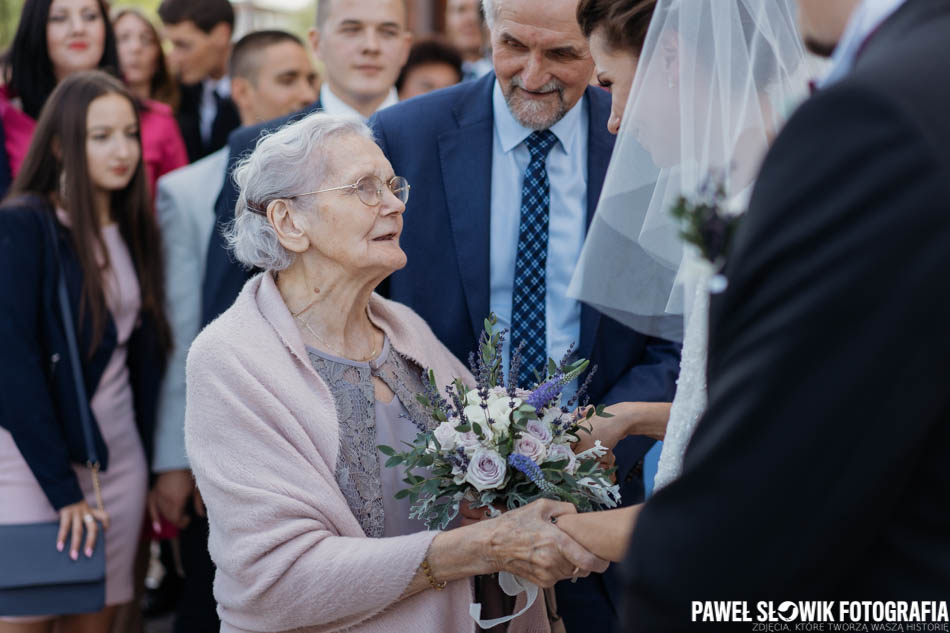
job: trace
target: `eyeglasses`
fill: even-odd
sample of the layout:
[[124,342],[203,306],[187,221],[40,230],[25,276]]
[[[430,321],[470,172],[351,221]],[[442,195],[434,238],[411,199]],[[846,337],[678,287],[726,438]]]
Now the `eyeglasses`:
[[360,178],[356,183],[352,184],[303,193],[285,198],[292,199],[303,196],[339,190],[354,189],[361,202],[368,206],[373,207],[379,206],[382,202],[384,187],[388,187],[394,196],[404,204],[408,201],[410,186],[407,180],[403,177],[395,176],[387,184],[374,175],[367,175]]

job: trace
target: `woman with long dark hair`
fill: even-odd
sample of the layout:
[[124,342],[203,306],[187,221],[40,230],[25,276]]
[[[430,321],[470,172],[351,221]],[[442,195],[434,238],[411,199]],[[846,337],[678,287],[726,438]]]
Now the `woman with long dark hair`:
[[[36,120],[46,101],[58,83],[75,72],[98,68],[120,77],[120,64],[117,49],[117,43],[104,0],[26,0],[15,36],[6,60],[5,85],[0,88],[0,117],[5,135],[5,147],[13,177],[19,172],[36,126]],[[161,104],[146,100],[136,100],[141,116],[147,183],[154,194],[156,180],[163,174],[188,163],[184,145],[170,109]]]
[[59,81],[75,71],[98,68],[116,73],[118,69],[118,58],[114,34],[108,23],[104,0],[28,0],[24,3],[15,37],[8,54],[4,85],[0,90],[0,111],[6,136],[5,146],[14,176],[19,172],[33,133],[41,109]]
[[[147,487],[147,458],[157,391],[171,335],[163,310],[163,284],[160,245],[146,187],[137,110],[132,96],[119,81],[99,71],[76,73],[59,83],[44,107],[27,154],[7,200],[0,207],[0,363],[0,507],[4,507],[0,523],[27,523],[60,520],[58,541],[48,543],[74,559],[91,553],[99,536],[96,520],[107,526],[105,609],[97,613],[62,615],[59,631],[108,631],[117,606],[133,598],[133,561],[141,531]],[[70,375],[72,363],[59,314],[56,284],[61,273],[66,282],[95,441],[102,468],[100,479],[104,512],[93,507],[96,497],[77,406],[77,388]],[[54,624],[55,606],[48,616],[28,621],[0,618],[0,633],[47,633]]]

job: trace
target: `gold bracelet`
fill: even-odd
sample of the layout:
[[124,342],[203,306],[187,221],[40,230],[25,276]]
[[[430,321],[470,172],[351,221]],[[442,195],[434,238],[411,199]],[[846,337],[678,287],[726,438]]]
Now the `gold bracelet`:
[[420,565],[428,580],[430,585],[434,590],[439,591],[443,590],[447,584],[446,581],[437,582],[432,572],[431,568],[427,559],[424,559]]

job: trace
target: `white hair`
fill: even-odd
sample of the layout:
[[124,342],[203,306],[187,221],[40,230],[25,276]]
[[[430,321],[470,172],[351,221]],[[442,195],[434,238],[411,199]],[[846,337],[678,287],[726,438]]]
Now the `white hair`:
[[481,0],[481,4],[487,26],[491,29],[493,26],[495,15],[495,0]]
[[240,161],[234,170],[233,177],[239,192],[234,220],[225,230],[225,238],[236,259],[246,267],[274,271],[285,270],[293,261],[295,256],[280,244],[276,231],[264,213],[272,201],[320,188],[328,174],[333,172],[333,165],[326,165],[328,143],[339,137],[355,135],[373,140],[372,132],[364,122],[354,116],[334,116],[319,112],[285,125],[277,130],[261,137],[252,153]]

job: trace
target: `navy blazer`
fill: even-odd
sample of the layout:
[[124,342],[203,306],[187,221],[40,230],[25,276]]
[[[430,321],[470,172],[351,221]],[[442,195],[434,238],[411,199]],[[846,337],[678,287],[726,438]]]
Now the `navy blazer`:
[[[63,329],[57,291],[59,271],[55,252],[59,250],[71,305],[87,397],[92,398],[116,345],[116,328],[110,316],[102,339],[90,358],[85,355],[91,344],[90,319],[79,319],[83,276],[68,230],[56,222],[56,245],[50,226],[51,206],[44,200],[33,196],[7,202],[0,209],[0,330],[0,425],[11,433],[17,447],[55,510],[84,499],[71,463],[85,464],[88,460],[68,350]],[[127,362],[133,391],[137,425],[146,455],[150,457],[158,391],[165,360],[154,326],[145,315],[129,340]],[[94,439],[103,472],[108,469],[109,455],[97,424],[93,424]],[[95,417],[86,402],[90,417],[95,423]]]
[[233,221],[238,192],[231,174],[238,161],[252,152],[262,134],[273,131],[289,123],[321,109],[322,105],[319,99],[305,109],[290,115],[255,125],[242,127],[235,130],[228,137],[228,152],[227,175],[215,206],[217,221],[209,241],[202,294],[202,328],[231,306],[246,282],[255,271],[248,269],[233,259],[222,234],[222,229]]
[[[408,258],[407,266],[390,277],[381,290],[420,313],[440,340],[458,357],[464,359],[474,350],[490,305],[489,259],[491,174],[493,134],[492,90],[495,78],[492,72],[483,78],[425,95],[381,110],[370,120],[380,145],[397,174],[407,178],[412,187],[400,243]],[[598,367],[590,386],[591,402],[610,404],[622,401],[672,401],[679,367],[679,345],[641,335],[583,305],[578,353]],[[611,98],[600,89],[588,88],[584,97],[589,104],[587,222],[591,220],[599,197],[614,141],[606,128]],[[606,590],[598,576],[568,586],[570,596],[559,595],[559,605],[570,629],[608,631],[616,626],[614,601],[605,599]],[[647,437],[630,437],[615,450],[624,506],[643,500],[642,458],[655,442]],[[584,596],[584,582],[601,598]],[[571,612],[589,611],[572,622]],[[610,592],[619,583],[608,582]]]

